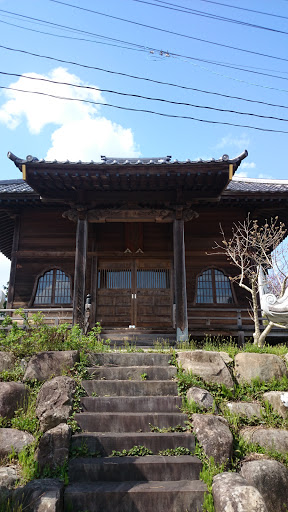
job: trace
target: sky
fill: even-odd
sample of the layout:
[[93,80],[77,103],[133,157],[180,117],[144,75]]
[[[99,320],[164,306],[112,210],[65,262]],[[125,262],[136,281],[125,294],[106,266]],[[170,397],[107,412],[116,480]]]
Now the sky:
[[[31,155],[49,160],[99,161],[102,155],[118,157],[161,157],[169,155],[178,160],[220,158],[224,153],[234,158],[247,148],[249,154],[236,175],[257,178],[287,179],[286,151],[288,128],[288,0],[240,0],[109,0],[40,0],[0,0],[0,180],[21,178],[21,173],[7,157],[8,150],[22,158]],[[9,261],[0,254],[0,286],[9,279]]]

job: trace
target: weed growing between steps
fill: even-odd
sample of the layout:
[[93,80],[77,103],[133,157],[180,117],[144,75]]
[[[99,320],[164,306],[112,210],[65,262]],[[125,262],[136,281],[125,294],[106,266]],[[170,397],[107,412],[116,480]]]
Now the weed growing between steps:
[[129,450],[125,449],[121,451],[115,450],[112,451],[110,456],[113,457],[133,456],[141,456],[153,455],[153,452],[149,449],[144,446],[140,445],[135,445]]
[[189,422],[185,422],[187,426],[183,426],[179,424],[174,427],[165,427],[161,428],[150,423],[149,422],[149,427],[151,432],[163,433],[174,432],[185,432],[188,430],[190,430],[191,426]]

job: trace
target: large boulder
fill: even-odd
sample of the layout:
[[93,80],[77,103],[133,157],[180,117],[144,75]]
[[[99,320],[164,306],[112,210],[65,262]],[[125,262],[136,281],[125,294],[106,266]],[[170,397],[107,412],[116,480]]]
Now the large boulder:
[[27,387],[23,384],[18,382],[1,382],[0,391],[0,416],[5,417],[10,419],[13,417],[16,410],[23,407],[26,408],[29,395],[29,391]]
[[15,365],[16,359],[16,358],[13,353],[10,352],[0,351],[0,372],[13,369]]
[[64,376],[60,376],[44,383],[38,394],[36,405],[36,415],[39,419],[40,423],[40,429],[43,431],[50,429],[62,423],[67,421],[72,412],[73,400],[76,388],[76,383],[72,378]]
[[63,501],[64,485],[59,479],[46,479],[33,480],[27,483],[24,487],[20,487],[13,492],[13,505],[17,510],[17,505],[22,505],[21,511],[30,512],[63,512]]
[[242,476],[236,473],[229,473],[225,472],[215,476],[213,480],[212,491],[214,500],[215,512],[270,512],[266,506],[263,498],[258,490],[247,482]]
[[0,428],[0,457],[4,457],[8,455],[14,450],[17,454],[26,446],[34,442],[34,437],[29,433],[21,431],[16,429],[10,428]]
[[60,376],[66,371],[73,367],[76,362],[79,362],[79,352],[75,350],[71,351],[50,351],[38,353],[32,356],[28,364],[24,377],[24,381],[27,381],[35,379],[42,382],[47,380],[54,376]]
[[193,414],[192,419],[193,431],[200,444],[201,444],[205,453],[209,457],[214,457],[215,462],[219,464],[229,462],[232,453],[233,437],[226,420],[220,416],[216,416],[209,414]]
[[255,402],[228,402],[224,404],[232,414],[233,414],[241,416],[245,416],[249,418],[255,416],[260,418],[262,409],[259,403]]
[[230,373],[224,361],[219,352],[200,350],[193,351],[178,352],[178,360],[183,369],[187,370],[200,377],[205,381],[211,383],[223,384],[229,388],[233,388],[233,381]]
[[256,460],[243,463],[241,470],[241,475],[252,485],[258,489],[264,500],[267,508],[269,512],[286,512],[288,507],[288,469],[282,464],[275,460],[261,459],[263,460]]
[[201,388],[193,387],[191,387],[187,392],[186,396],[188,401],[193,401],[204,411],[208,411],[212,409],[213,409],[214,412],[217,412],[217,408],[215,404],[213,396],[206,390]]
[[39,445],[36,451],[35,456],[35,460],[38,462],[40,470],[44,469],[46,467],[53,469],[64,464],[68,460],[70,440],[71,436],[71,428],[67,424],[63,423],[58,425],[50,430],[45,432],[40,440]]
[[253,379],[259,378],[261,381],[268,382],[273,378],[280,379],[284,376],[288,376],[287,368],[283,360],[279,357],[273,354],[247,353],[238,353],[235,357],[235,374],[236,378],[239,383],[251,383]]
[[281,453],[288,453],[288,430],[272,428],[256,427],[246,427],[240,431],[241,438],[242,436],[245,441],[255,444],[259,444],[260,446],[270,450],[275,450]]
[[[284,395],[283,392],[279,391],[271,391],[269,392],[265,392],[263,395],[263,399],[268,401],[272,406],[275,411],[284,418],[287,419],[288,417],[288,407],[284,405],[286,402],[286,400],[281,400],[282,395]],[[287,393],[284,394],[287,395]]]
[[4,507],[11,498],[12,494],[12,490],[19,479],[19,475],[18,475],[16,466],[4,466],[0,468],[0,509],[5,511]]

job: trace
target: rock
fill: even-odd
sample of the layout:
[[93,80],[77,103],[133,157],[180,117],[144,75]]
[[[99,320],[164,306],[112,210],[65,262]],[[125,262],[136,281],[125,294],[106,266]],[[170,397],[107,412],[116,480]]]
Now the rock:
[[26,446],[34,442],[34,437],[29,433],[21,431],[16,429],[10,428],[0,428],[0,457],[4,457],[10,454],[14,450],[17,454]]
[[14,487],[19,477],[17,473],[16,466],[4,466],[0,468],[0,504],[1,510],[4,510],[4,506],[7,505],[8,500],[10,500],[12,495],[11,491]]
[[244,463],[241,469],[241,474],[250,484],[257,488],[263,498],[269,512],[283,512],[287,511],[288,505],[288,471],[286,467],[278,461],[265,459],[267,460],[257,460]]
[[25,385],[21,383],[17,382],[1,382],[0,391],[0,416],[10,419],[14,416],[15,411],[18,409],[26,406],[29,394],[29,391]]
[[272,406],[275,411],[284,418],[288,418],[288,409],[284,404],[281,399],[283,392],[279,391],[272,391],[268,392],[263,393],[263,399],[268,401]]
[[200,388],[195,387],[191,387],[187,392],[187,399],[188,401],[193,400],[200,407],[205,411],[209,410],[214,409],[214,412],[217,412],[217,408],[214,401],[213,397],[207,390]]
[[63,376],[61,377],[56,377],[53,379],[44,383],[38,394],[36,405],[36,415],[39,419],[40,423],[40,429],[43,431],[50,429],[64,422],[65,423],[71,414],[72,410],[74,394],[76,389],[76,383],[72,378]]
[[40,479],[38,480],[31,481],[21,488],[16,489],[13,494],[13,505],[22,504],[22,510],[26,512],[63,512],[63,500],[64,484],[57,479]]
[[284,356],[284,360],[288,363],[288,354],[287,352]]
[[255,443],[267,449],[275,450],[281,453],[288,453],[288,431],[280,429],[273,428],[255,427],[246,427],[240,431],[240,435],[248,442]]
[[71,434],[71,428],[67,424],[63,423],[44,433],[44,434],[40,440],[35,456],[35,460],[38,462],[40,470],[41,470],[47,467],[54,469],[58,466],[62,465],[68,460],[70,440]]
[[32,357],[29,362],[24,376],[24,381],[27,381],[35,379],[42,382],[54,376],[59,376],[63,374],[63,372],[73,367],[76,362],[79,362],[79,352],[75,350],[73,351],[50,351],[38,353],[33,356]]
[[226,365],[227,364],[232,363],[233,361],[233,360],[229,355],[229,354],[223,351],[220,351],[219,353],[224,361]]
[[209,457],[213,456],[216,463],[220,464],[228,462],[232,454],[233,437],[228,426],[228,422],[220,416],[216,416],[209,414],[193,414],[192,417],[193,430],[199,442],[202,446],[206,455]]
[[231,473],[225,472],[215,476],[213,480],[212,491],[214,500],[215,512],[270,512],[266,506],[263,498],[257,489],[251,485],[240,475],[236,473]]
[[242,383],[246,382],[251,383],[253,379],[259,378],[262,381],[267,382],[274,378],[279,379],[288,375],[287,368],[283,360],[279,357],[273,354],[247,353],[238,353],[235,357],[235,375],[238,382]]
[[6,370],[10,370],[13,369],[16,361],[16,358],[13,353],[10,352],[0,351],[0,372],[2,372]]
[[235,414],[241,416],[245,416],[249,418],[253,416],[261,417],[261,411],[262,409],[260,405],[256,402],[228,402],[224,404],[229,410],[232,414]]
[[211,383],[224,384],[229,388],[233,388],[233,381],[229,371],[221,356],[218,352],[199,350],[192,351],[178,352],[178,360],[184,370],[187,370],[200,377],[205,381]]

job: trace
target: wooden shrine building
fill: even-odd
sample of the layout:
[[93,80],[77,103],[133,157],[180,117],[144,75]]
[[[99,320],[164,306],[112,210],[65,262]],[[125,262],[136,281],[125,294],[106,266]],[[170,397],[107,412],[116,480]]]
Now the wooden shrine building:
[[231,283],[228,277],[236,271],[223,256],[211,254],[214,243],[220,236],[219,223],[228,235],[234,221],[244,220],[249,212],[253,218],[265,219],[277,215],[288,226],[288,181],[258,180],[232,177],[246,155],[246,151],[233,160],[224,154],[219,160],[174,162],[170,157],[147,159],[127,159],[102,157],[101,162],[50,162],[30,156],[23,160],[8,152],[9,157],[22,173],[22,179],[0,181],[0,251],[11,260],[8,309],[47,310],[65,321],[70,310],[73,322],[85,326],[85,302],[89,294],[89,327],[99,321],[104,329],[133,329],[137,332],[169,333],[179,340],[187,339],[188,334],[235,334],[251,330],[246,292]]

